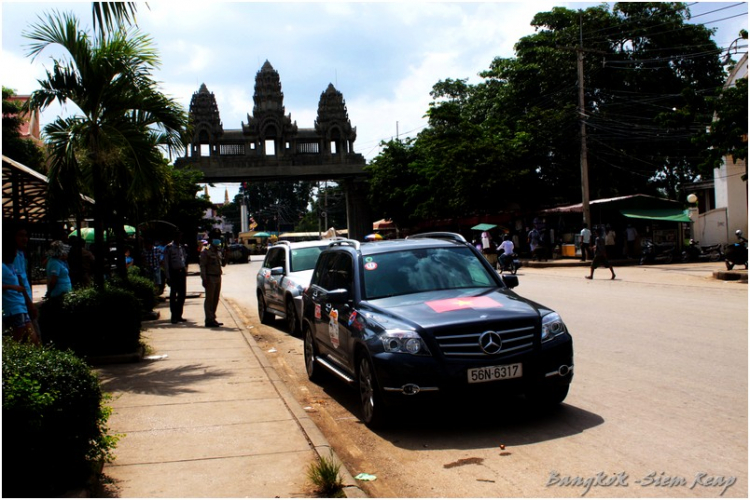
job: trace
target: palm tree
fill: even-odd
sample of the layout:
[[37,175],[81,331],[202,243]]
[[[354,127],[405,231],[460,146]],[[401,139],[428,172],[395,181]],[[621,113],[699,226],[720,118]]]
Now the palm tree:
[[[39,81],[41,88],[32,93],[30,107],[42,110],[57,100],[62,105],[72,102],[81,112],[67,118],[59,117],[44,128],[50,149],[50,184],[55,193],[78,199],[81,191],[95,198],[94,212],[95,244],[97,249],[104,249],[104,229],[122,227],[125,211],[130,206],[159,195],[161,184],[164,180],[160,146],[180,152],[188,121],[186,112],[177,102],[159,92],[150,72],[160,64],[151,39],[134,28],[119,27],[93,37],[80,28],[78,21],[74,15],[55,12],[31,27],[24,35],[32,41],[28,56],[35,58],[51,45],[64,49],[63,58],[53,58],[53,69],[46,71],[46,78]],[[99,287],[104,285],[103,258],[96,261],[95,282]]]

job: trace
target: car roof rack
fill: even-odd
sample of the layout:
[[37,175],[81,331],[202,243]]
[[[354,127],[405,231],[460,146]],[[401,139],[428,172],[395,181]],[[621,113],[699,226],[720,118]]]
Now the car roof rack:
[[428,238],[443,239],[457,242],[466,244],[467,240],[461,235],[457,233],[447,232],[429,232],[427,233],[423,233],[407,236],[406,239],[417,239]]
[[357,250],[361,249],[360,248],[360,242],[356,240],[342,238],[332,241],[328,246],[330,247],[347,245],[352,246]]

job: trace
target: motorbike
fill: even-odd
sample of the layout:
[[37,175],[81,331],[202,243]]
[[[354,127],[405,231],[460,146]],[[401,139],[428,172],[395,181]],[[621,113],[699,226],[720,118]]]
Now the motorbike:
[[517,271],[522,265],[516,253],[512,253],[508,258],[504,259],[500,258],[505,254],[498,255],[497,269],[502,272],[508,272],[514,275],[518,272]]
[[642,253],[640,261],[641,265],[659,262],[669,264],[673,262],[676,252],[676,245],[673,243],[656,243],[652,240],[648,239],[642,239]]
[[745,269],[748,269],[748,253],[747,244],[748,240],[743,235],[742,230],[737,230],[735,233],[738,241],[732,244],[727,245],[725,252],[725,262],[727,270],[732,270],[735,265],[744,265]]
[[689,246],[684,249],[682,253],[682,262],[701,261],[706,261],[717,262],[725,258],[720,244],[705,246],[699,245],[699,241],[690,238]]

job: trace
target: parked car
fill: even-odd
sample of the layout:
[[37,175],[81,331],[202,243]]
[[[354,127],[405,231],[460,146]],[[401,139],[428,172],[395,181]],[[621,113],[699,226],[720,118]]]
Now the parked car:
[[263,263],[257,275],[256,281],[258,312],[261,323],[268,324],[278,315],[286,320],[289,332],[296,336],[301,330],[302,304],[302,291],[308,285],[319,254],[331,242],[327,241],[289,242],[281,240],[269,248]]
[[359,389],[362,421],[370,427],[385,423],[392,407],[411,398],[429,398],[433,395],[475,394],[480,398],[493,399],[500,394],[521,393],[540,406],[557,405],[566,398],[573,375],[572,339],[560,316],[553,310],[523,298],[510,289],[518,285],[518,276],[498,274],[481,254],[460,235],[451,233],[428,233],[407,239],[365,243],[349,240],[334,242],[320,254],[308,288],[304,293],[303,333],[306,370],[310,380],[323,383],[322,370],[329,371]]
[[231,244],[227,246],[226,253],[227,263],[248,263],[250,254],[249,249],[242,244]]

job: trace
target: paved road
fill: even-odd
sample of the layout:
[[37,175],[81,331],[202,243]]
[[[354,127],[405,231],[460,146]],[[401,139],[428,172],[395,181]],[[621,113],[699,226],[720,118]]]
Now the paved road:
[[675,264],[668,266],[636,266],[617,269],[617,280],[611,282],[608,271],[599,269],[593,281],[585,280],[586,268],[521,269],[518,293],[558,310],[575,337],[576,375],[566,403],[550,414],[535,414],[516,399],[422,408],[403,414],[398,425],[375,434],[358,421],[355,392],[333,380],[321,387],[309,383],[304,374],[301,340],[284,333],[282,321],[271,327],[258,324],[254,295],[255,276],[259,263],[228,266],[222,294],[236,307],[292,391],[324,433],[353,475],[364,472],[376,475],[378,479],[362,486],[373,497],[564,497],[586,495],[594,497],[748,497],[748,306],[747,285],[711,279],[711,271],[720,269],[723,263]]

